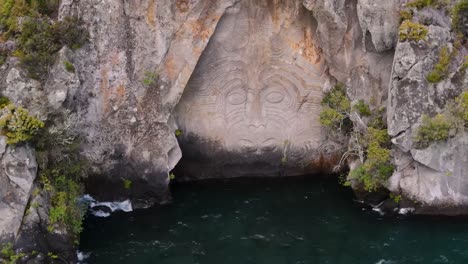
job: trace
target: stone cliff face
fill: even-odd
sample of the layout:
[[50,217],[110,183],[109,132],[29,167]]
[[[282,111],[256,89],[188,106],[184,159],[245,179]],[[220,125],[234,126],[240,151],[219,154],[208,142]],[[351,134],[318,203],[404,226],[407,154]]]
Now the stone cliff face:
[[[442,10],[428,9],[415,14],[415,19],[419,21],[430,19],[431,23],[428,27],[427,41],[421,42],[399,42],[395,49],[395,56],[389,90],[388,113],[388,130],[394,146],[394,157],[397,170],[391,178],[389,187],[393,191],[397,191],[431,208],[428,212],[437,213],[466,213],[468,186],[466,140],[466,133],[460,132],[449,140],[436,142],[425,148],[418,148],[414,141],[418,129],[423,115],[433,116],[442,112],[449,107],[451,101],[468,88],[468,79],[466,71],[462,69],[463,61],[467,53],[466,47],[457,47],[457,36],[452,32],[450,19]],[[442,47],[447,49],[451,58],[446,78],[435,84],[428,82],[427,77],[438,61]]]
[[[122,199],[130,197],[137,208],[169,200],[170,173],[179,162],[177,177],[185,175],[181,180],[258,175],[271,176],[331,172],[347,148],[347,136],[336,136],[318,123],[323,94],[339,82],[345,85],[347,95],[353,104],[361,100],[367,103],[372,111],[385,107],[389,134],[392,139],[392,161],[397,169],[384,187],[431,209],[452,206],[459,208],[468,205],[466,135],[461,133],[447,141],[437,142],[424,149],[416,147],[413,140],[423,115],[433,115],[442,111],[448,102],[468,88],[466,72],[460,69],[467,49],[462,45],[450,66],[450,75],[438,84],[430,84],[425,78],[437,61],[442,44],[454,50],[456,35],[451,29],[451,19],[447,13],[431,8],[413,11],[414,19],[422,23],[431,18],[427,39],[423,41],[399,41],[400,12],[406,0],[311,0],[298,1],[274,0],[222,0],[216,1],[194,0],[81,1],[63,0],[60,6],[59,19],[69,16],[78,16],[89,33],[89,43],[75,51],[65,47],[60,52],[45,81],[41,82],[28,78],[15,58],[9,58],[0,69],[0,91],[12,101],[45,120],[64,112],[72,112],[76,117],[75,124],[82,139],[80,154],[89,161],[90,167],[86,190],[101,199]],[[0,212],[0,232],[3,237],[17,237],[37,172],[37,167],[31,145],[21,147],[7,146],[2,157],[3,168],[0,178]],[[45,213],[40,211],[25,219],[26,226]],[[75,72],[67,71],[63,65],[64,60],[73,63]],[[123,188],[122,179],[132,181],[131,189]],[[0,48],[9,48],[12,43],[5,43]],[[351,118],[357,125],[360,119]]]

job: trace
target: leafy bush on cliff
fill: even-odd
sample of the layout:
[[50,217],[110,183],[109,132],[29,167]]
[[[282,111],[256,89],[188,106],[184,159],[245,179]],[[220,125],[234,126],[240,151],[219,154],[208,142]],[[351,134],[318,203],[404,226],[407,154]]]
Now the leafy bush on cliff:
[[[6,31],[5,36],[17,38],[18,48],[12,55],[19,57],[21,66],[27,71],[29,77],[39,80],[45,80],[50,66],[55,60],[55,55],[60,48],[65,45],[74,50],[80,48],[86,41],[88,37],[87,31],[82,27],[79,26],[80,22],[78,18],[74,17],[66,17],[61,21],[55,22],[47,16],[57,12],[58,10],[59,0],[0,0],[0,31]],[[8,54],[0,54],[0,62],[4,60]]]
[[402,22],[406,20],[412,20],[413,16],[413,14],[411,10],[401,10],[400,13],[400,22]]
[[58,11],[59,4],[59,0],[0,0],[0,28],[7,32],[8,35],[14,35],[20,31],[20,25],[19,20],[25,17],[39,17],[43,15],[51,15]]
[[55,61],[55,55],[64,44],[73,49],[80,48],[86,42],[87,34],[82,28],[78,26],[79,22],[77,18],[66,17],[62,22],[51,23],[47,20],[40,18],[29,18],[23,23],[22,30],[18,37],[20,49],[21,53],[18,53],[22,67],[27,70],[29,77],[40,80],[44,80],[47,76],[50,65]]
[[[465,130],[468,125],[468,91],[464,91],[451,102],[448,102],[444,113],[439,114],[432,118],[425,115],[423,116],[422,123],[416,132],[414,140],[418,148],[426,148],[433,142],[446,140],[454,134]],[[452,129],[454,133],[451,134]]]
[[18,253],[18,254],[14,251],[12,243],[4,243],[6,244],[2,244],[0,248],[0,263],[11,264],[15,264],[22,258],[27,255],[24,253]]
[[[359,158],[362,164],[349,173],[348,179],[362,183],[364,189],[371,192],[375,190],[383,184],[392,174],[394,169],[391,161],[390,140],[383,119],[384,108],[372,112],[369,106],[361,99],[352,107],[350,101],[347,97],[343,86],[337,84],[330,92],[326,93],[322,101],[322,110],[320,114],[320,121],[322,125],[329,127],[335,130],[342,131],[343,126],[348,127],[344,132],[349,132],[350,140],[349,149],[343,156],[338,167],[340,166],[342,161],[351,156]],[[355,129],[352,122],[349,117],[352,108],[361,116],[359,117],[369,117],[367,127],[365,131],[361,129]]]
[[399,37],[401,41],[415,41],[417,42],[421,40],[425,40],[428,33],[428,31],[426,27],[418,23],[412,22],[408,20],[406,20],[400,25],[399,32]]
[[41,187],[44,196],[48,198],[51,202],[51,206],[49,210],[49,220],[48,231],[52,232],[65,229],[73,240],[77,243],[79,239],[79,234],[82,229],[81,225],[85,210],[78,201],[83,192],[83,187],[80,179],[87,173],[87,161],[80,154],[80,138],[77,133],[78,125],[78,116],[66,110],[65,112],[50,119],[47,129],[43,129],[33,142],[37,152],[37,161],[39,166]]
[[77,243],[79,234],[82,230],[82,219],[84,215],[85,209],[79,202],[77,198],[81,195],[83,191],[75,176],[72,174],[78,174],[80,169],[81,169],[79,164],[76,165],[68,166],[58,166],[52,169],[43,171],[41,174],[41,180],[44,182],[48,181],[50,184],[48,194],[50,195],[51,205],[49,212],[49,222],[48,231],[52,232],[58,228],[62,227],[66,228],[68,232],[74,239]]
[[75,72],[75,68],[73,64],[70,61],[66,60],[63,63],[63,64],[66,70],[67,71],[71,73]]
[[367,146],[365,146],[366,157],[364,163],[355,169],[350,171],[348,179],[351,180],[355,180],[363,184],[364,189],[370,192],[374,191],[384,183],[393,173],[394,168],[391,162],[390,140],[386,129],[369,128],[363,142],[368,142]]
[[30,140],[40,129],[44,127],[44,123],[40,120],[30,115],[29,115],[28,111],[21,107],[17,107],[13,104],[9,104],[2,109],[2,115],[0,118],[0,126],[3,130],[2,132],[7,138],[7,144],[15,144],[26,141]]
[[466,35],[468,32],[468,28],[465,26],[468,21],[468,0],[460,0],[454,7],[452,11],[452,27],[456,33],[457,32],[458,32],[465,36],[465,40],[466,39]]
[[422,124],[417,131],[415,139],[415,142],[419,144],[419,146],[423,147],[427,147],[431,143],[436,141],[445,140],[449,138],[451,125],[443,114],[439,114],[432,118],[423,115]]
[[422,9],[426,7],[442,8],[448,5],[450,3],[446,0],[416,0],[409,2],[404,6],[409,7],[413,7],[418,9]]
[[428,82],[433,83],[437,83],[444,79],[448,76],[449,71],[449,67],[451,56],[451,55],[446,46],[445,46],[441,48],[439,55],[439,59],[438,63],[434,66],[434,69],[430,72],[426,78]]
[[322,100],[322,110],[320,114],[320,123],[325,126],[340,131],[345,131],[349,130],[351,123],[349,119],[349,113],[351,109],[351,103],[347,97],[345,91],[344,86],[340,85],[336,85],[335,87],[325,94]]
[[353,107],[361,116],[363,116],[367,117],[372,115],[372,113],[370,109],[369,105],[366,104],[363,100],[359,100]]

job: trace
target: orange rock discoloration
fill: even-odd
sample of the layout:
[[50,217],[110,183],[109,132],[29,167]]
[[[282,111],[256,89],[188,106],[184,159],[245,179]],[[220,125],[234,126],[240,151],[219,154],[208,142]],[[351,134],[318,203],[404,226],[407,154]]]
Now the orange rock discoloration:
[[304,35],[303,39],[298,42],[292,43],[290,43],[291,48],[296,51],[300,52],[304,58],[308,61],[313,64],[317,64],[321,62],[320,50],[316,46],[314,43],[314,36],[310,29],[305,29],[304,31]]
[[109,107],[110,92],[109,88],[108,69],[104,67],[103,69],[102,67],[100,74],[101,76],[100,89],[102,104],[102,111],[103,115],[106,115],[108,111]]
[[189,24],[193,33],[194,37],[194,39],[202,40],[203,41],[209,39],[209,37],[213,34],[213,30],[205,25],[206,20],[207,21],[215,21],[218,19],[217,18],[210,18],[206,18],[202,20],[198,20]]
[[148,5],[147,11],[146,18],[147,23],[151,26],[154,26],[155,24],[155,17],[154,12],[155,14],[155,8],[156,4],[155,1],[157,0],[149,0]]
[[176,6],[179,12],[184,13],[188,11],[190,7],[189,6],[189,0],[177,0],[176,2]]
[[164,69],[167,76],[169,80],[175,80],[179,72],[178,68],[177,67],[177,62],[176,62],[174,57],[170,54],[169,54],[165,62]]

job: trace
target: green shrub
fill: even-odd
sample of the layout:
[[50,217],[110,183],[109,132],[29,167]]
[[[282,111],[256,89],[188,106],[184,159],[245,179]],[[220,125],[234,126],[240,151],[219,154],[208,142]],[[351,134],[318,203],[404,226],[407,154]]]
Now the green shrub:
[[415,0],[406,4],[406,7],[413,7],[418,9],[422,9],[430,6],[436,8],[442,8],[448,5],[449,4],[447,0]]
[[425,40],[427,35],[428,31],[426,27],[420,24],[406,20],[400,25],[399,32],[399,37],[401,41],[415,41],[417,42],[421,40]]
[[54,63],[56,56],[55,56],[62,46],[66,45],[72,49],[76,49],[84,45],[88,37],[87,33],[83,28],[79,26],[79,20],[74,17],[66,17],[62,22],[51,23],[49,20],[42,18],[30,18],[25,20],[22,26],[22,29],[18,37],[20,51],[19,56],[21,65],[28,73],[29,77],[40,80],[46,80],[50,65]]
[[363,100],[359,100],[354,106],[354,109],[356,109],[358,113],[362,116],[366,116],[367,117],[372,115],[372,113],[369,107]]
[[345,113],[350,111],[351,104],[349,100],[346,95],[345,87],[342,85],[336,85],[335,87],[325,94],[322,100],[322,106],[326,106],[335,110],[342,113]]
[[451,113],[455,118],[459,118],[463,123],[465,127],[468,125],[468,92],[464,91],[466,92],[462,92],[459,96],[455,98],[455,105]]
[[0,28],[2,28],[10,35],[16,34],[19,30],[18,19],[23,17],[35,15],[34,11],[28,3],[24,0],[0,0]]
[[461,67],[461,71],[463,72],[467,70],[468,68],[468,56],[465,56],[464,59],[464,61]]
[[344,86],[340,85],[336,85],[335,87],[325,94],[321,102],[322,108],[320,115],[320,123],[325,126],[338,130],[342,131],[343,130],[346,132],[352,128],[352,123],[349,118],[349,113],[351,109],[351,103],[346,95]]
[[423,116],[422,123],[416,132],[415,141],[420,147],[425,147],[429,146],[433,142],[448,139],[450,134],[451,124],[444,115],[439,114],[432,118],[427,116]]
[[401,10],[400,13],[400,23],[406,20],[412,20],[413,16],[413,14],[411,10]]
[[399,204],[402,198],[402,196],[401,195],[397,195],[393,193],[390,193],[389,197],[390,195],[390,197],[395,203]]
[[132,181],[129,179],[122,179],[123,181],[124,189],[130,189],[132,184]]
[[460,32],[461,34],[466,36],[468,30],[465,25],[466,24],[468,20],[467,15],[468,17],[468,0],[460,0],[454,7],[452,11],[452,28],[453,28],[455,32]]
[[4,52],[0,51],[0,66],[1,66],[6,62],[7,56],[8,56],[6,52]]
[[151,86],[155,84],[156,84],[157,79],[158,75],[156,73],[148,71],[146,71],[144,75],[143,82],[144,85],[147,86]]
[[321,112],[320,115],[320,123],[325,126],[332,128],[339,128],[345,116],[339,112],[334,109],[328,107],[324,107]]
[[438,63],[434,66],[434,69],[430,72],[426,78],[428,82],[432,83],[436,83],[446,78],[449,72],[449,67],[451,56],[451,55],[446,46],[445,46],[440,49],[439,59]]
[[49,209],[49,220],[47,229],[51,232],[58,229],[63,230],[65,229],[72,240],[78,243],[79,239],[79,234],[82,229],[81,224],[86,209],[78,202],[78,198],[82,195],[83,191],[82,177],[87,176],[88,166],[87,160],[81,154],[80,145],[80,137],[77,131],[77,116],[69,111],[65,111],[59,114],[51,116],[48,120],[47,129],[42,129],[32,142],[36,150],[36,156],[39,169],[40,188],[42,195],[50,200],[51,205]]
[[12,243],[6,243],[2,245],[1,244],[0,255],[0,263],[11,264],[15,264],[22,258],[26,255],[25,253],[21,253],[17,254],[16,253],[13,249],[13,247]]
[[381,129],[369,128],[365,137],[368,144],[366,147],[366,159],[363,164],[350,172],[349,177],[350,180],[356,180],[362,183],[365,190],[370,192],[374,191],[384,183],[393,173],[394,167],[391,163],[390,139],[386,129]]
[[386,127],[386,125],[383,118],[385,111],[386,110],[385,107],[381,107],[380,109],[375,109],[372,113],[372,114],[368,123],[368,127],[370,128],[381,129],[385,129]]
[[66,60],[63,62],[65,69],[69,72],[73,73],[75,72],[75,68],[73,64],[70,62]]
[[0,109],[2,109],[10,104],[11,102],[7,97],[3,96],[0,95]]
[[4,107],[3,114],[0,118],[0,126],[3,130],[3,134],[7,137],[7,144],[15,144],[26,141],[30,140],[40,129],[44,127],[44,123],[40,120],[34,117],[29,115],[28,111],[21,107],[17,107],[12,104],[10,104]]
[[421,9],[425,7],[430,6],[432,5],[434,1],[432,0],[414,0],[416,1],[408,2],[406,5],[406,7],[414,7],[418,9]]
[[81,26],[81,21],[76,17],[66,17],[61,21],[53,24],[52,28],[52,32],[55,34],[57,43],[60,43],[60,46],[67,46],[73,50],[78,49],[85,45],[87,41],[89,36],[87,30]]
[[76,176],[82,165],[78,164],[71,165],[63,163],[51,169],[45,170],[41,173],[41,179],[43,186],[43,190],[45,190],[51,198],[51,206],[49,210],[49,220],[48,231],[53,232],[58,227],[64,227],[76,242],[78,241],[79,235],[82,230],[82,220],[86,209],[80,204],[77,198],[82,194],[83,190]]

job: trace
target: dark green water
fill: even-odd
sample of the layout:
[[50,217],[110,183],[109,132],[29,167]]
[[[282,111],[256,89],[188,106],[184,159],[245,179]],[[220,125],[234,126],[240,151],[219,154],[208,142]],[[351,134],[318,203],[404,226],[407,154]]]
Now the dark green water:
[[88,217],[82,234],[80,250],[92,254],[86,263],[107,264],[127,263],[138,264],[183,264],[187,263],[218,264],[263,263],[267,264],[340,263],[468,263],[468,220],[457,218],[435,218],[383,217],[353,201],[352,194],[332,180],[323,180],[285,179],[287,180],[238,181],[176,185],[173,190],[174,202],[155,208],[127,213],[116,213],[107,218]]

